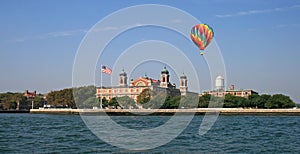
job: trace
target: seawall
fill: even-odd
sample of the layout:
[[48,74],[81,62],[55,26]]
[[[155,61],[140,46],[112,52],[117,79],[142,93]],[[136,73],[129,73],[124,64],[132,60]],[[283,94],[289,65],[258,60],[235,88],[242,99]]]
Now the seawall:
[[30,111],[28,110],[0,110],[0,113],[30,113]]
[[283,115],[300,116],[300,109],[253,109],[231,108],[206,108],[184,109],[72,109],[66,108],[68,109],[32,109],[31,108],[30,113],[53,114],[69,114],[100,115],[154,115],[172,115],[176,114],[181,115],[192,115],[190,114],[203,115],[209,113],[213,114],[220,113],[220,115]]

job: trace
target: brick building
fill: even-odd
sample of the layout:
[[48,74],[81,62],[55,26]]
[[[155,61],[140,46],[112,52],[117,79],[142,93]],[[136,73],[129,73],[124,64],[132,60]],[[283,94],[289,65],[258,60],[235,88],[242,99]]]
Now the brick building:
[[150,89],[156,92],[163,92],[169,95],[173,96],[180,95],[184,95],[186,94],[188,90],[187,83],[187,79],[186,75],[183,74],[180,78],[180,87],[181,88],[177,89],[175,84],[171,84],[169,78],[169,72],[165,66],[161,72],[161,76],[160,80],[153,79],[149,77],[146,74],[144,77],[140,77],[136,79],[131,79],[129,84],[128,86],[127,78],[127,74],[123,69],[119,75],[119,85],[114,87],[98,87],[97,90],[96,94],[98,98],[105,98],[109,100],[115,97],[119,97],[128,96],[137,102],[137,98],[140,93],[144,90],[146,89]]

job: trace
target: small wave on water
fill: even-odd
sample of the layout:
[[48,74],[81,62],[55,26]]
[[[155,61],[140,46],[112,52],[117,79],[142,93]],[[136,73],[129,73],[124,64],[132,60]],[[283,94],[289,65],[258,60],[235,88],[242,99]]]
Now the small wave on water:
[[[223,153],[300,153],[300,128],[300,116],[220,116],[212,128],[206,134],[202,136],[198,134],[199,127],[203,116],[195,116],[189,126],[176,138],[165,145],[146,151],[129,151],[107,144],[96,137],[86,126],[79,115],[58,115],[36,114],[0,114],[1,119],[0,124],[0,149],[1,153],[129,153],[188,153],[210,152]],[[121,125],[133,129],[150,129],[165,123],[171,117],[167,116],[124,116],[115,116],[111,118]],[[121,132],[108,132],[109,133],[123,133]]]

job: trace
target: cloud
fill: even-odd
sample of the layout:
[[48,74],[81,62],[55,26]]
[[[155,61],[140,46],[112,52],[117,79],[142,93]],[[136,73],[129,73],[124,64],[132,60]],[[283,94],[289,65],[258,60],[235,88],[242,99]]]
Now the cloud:
[[15,42],[22,42],[34,40],[50,39],[53,38],[68,37],[81,33],[85,33],[88,31],[84,29],[78,29],[76,30],[63,31],[57,32],[51,32],[47,33],[34,36],[19,38],[12,40]]
[[92,31],[94,32],[105,31],[118,30],[119,28],[120,27],[112,26],[106,26],[108,27],[100,28],[94,28]]
[[280,24],[278,25],[277,25],[273,28],[285,28],[290,26],[286,24]]
[[300,26],[300,24],[279,24],[277,25],[276,25],[272,28],[276,29],[287,28],[295,28]]
[[139,27],[145,25],[141,23],[134,23],[136,24],[128,25],[113,26],[101,27],[92,29],[91,33],[92,32],[98,32],[107,31],[111,31],[123,29],[126,29],[134,27]]
[[221,18],[233,17],[240,16],[250,15],[257,14],[270,13],[274,12],[285,11],[291,9],[300,8],[300,5],[291,5],[293,6],[285,7],[277,8],[267,9],[255,10],[243,11],[231,14],[216,15],[216,17]]

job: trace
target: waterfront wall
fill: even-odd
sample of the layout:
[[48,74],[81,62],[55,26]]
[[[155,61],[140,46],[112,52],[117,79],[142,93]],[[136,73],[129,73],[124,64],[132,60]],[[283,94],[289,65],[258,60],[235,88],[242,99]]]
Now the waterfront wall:
[[31,108],[30,113],[40,113],[61,114],[95,114],[106,115],[104,114],[113,115],[161,115],[186,114],[191,115],[189,114],[203,115],[206,113],[219,113],[222,115],[296,115],[300,116],[300,109],[253,109],[231,108],[196,108],[194,109],[32,109]]

